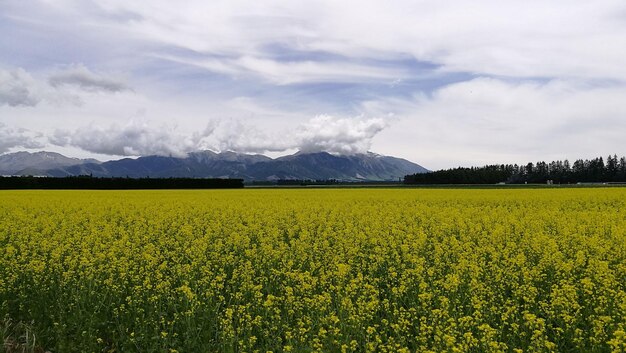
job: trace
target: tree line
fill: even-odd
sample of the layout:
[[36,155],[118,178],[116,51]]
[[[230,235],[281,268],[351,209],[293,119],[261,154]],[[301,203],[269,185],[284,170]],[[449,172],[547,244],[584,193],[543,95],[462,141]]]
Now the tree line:
[[404,177],[404,184],[494,184],[503,182],[513,184],[536,183],[546,183],[550,181],[557,184],[597,182],[626,182],[626,157],[617,158],[617,155],[607,157],[606,161],[601,157],[590,159],[579,159],[571,163],[567,160],[560,161],[529,163],[525,165],[509,164],[497,164],[478,167],[462,167],[408,175]]
[[194,178],[103,178],[87,176],[53,177],[13,176],[15,177],[0,177],[0,189],[100,189],[104,190],[111,189],[206,189],[229,188],[243,188],[243,179]]

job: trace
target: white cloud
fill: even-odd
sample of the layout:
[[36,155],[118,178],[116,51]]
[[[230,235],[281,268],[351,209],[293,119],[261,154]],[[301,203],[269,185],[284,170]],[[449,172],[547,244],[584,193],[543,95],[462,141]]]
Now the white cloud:
[[245,124],[238,120],[229,119],[225,120],[215,120],[210,123],[200,138],[197,149],[208,149],[220,151],[231,151],[251,153],[261,153],[269,151],[283,151],[296,149],[305,152],[326,152],[340,154],[366,153],[369,149],[373,138],[388,125],[384,119],[359,117],[351,118],[334,117],[329,115],[319,115],[291,130],[276,131],[269,133],[262,128]]
[[353,118],[337,118],[327,115],[321,115],[312,119],[308,122],[300,126],[296,134],[297,146],[302,152],[317,152],[324,151],[332,153],[343,154],[365,153],[370,149],[373,137],[387,127],[387,122],[381,118],[371,118],[367,119],[363,117]]
[[20,106],[34,106],[38,104],[41,99],[37,82],[31,75],[21,68],[9,71],[0,69],[0,105],[4,105],[4,104],[15,107]]
[[243,153],[279,152],[296,149],[306,152],[318,152],[323,151],[339,154],[350,154],[367,152],[375,135],[387,126],[386,122],[379,118],[337,118],[325,115],[314,118],[292,131],[288,130],[269,132],[264,129],[233,119],[211,120],[204,131],[186,134],[169,125],[156,125],[146,121],[132,121],[126,125],[122,126],[116,124],[103,128],[94,125],[77,129],[73,131],[60,129],[48,137],[51,144],[59,146],[74,146],[90,152],[109,155],[137,156],[154,155],[170,155],[181,157],[189,152],[208,149],[215,151],[233,151]]
[[177,132],[175,127],[164,125],[154,125],[148,121],[133,121],[123,126],[115,124],[104,128],[94,125],[79,128],[73,131],[62,129],[56,130],[49,140],[52,144],[62,146],[74,146],[90,152],[108,155],[133,156],[148,155],[166,155],[183,156],[194,147],[193,140]]
[[128,90],[129,88],[122,80],[109,77],[94,73],[81,64],[73,65],[64,70],[55,73],[50,76],[48,80],[49,84],[53,87],[58,87],[66,85],[78,87],[85,90],[94,92],[101,91],[112,93]]
[[623,150],[623,137],[626,133],[626,100],[626,88],[619,85],[607,86],[595,86],[581,81],[559,80],[542,83],[532,81],[514,82],[482,78],[443,87],[430,95],[418,95],[408,100],[374,101],[364,104],[363,109],[373,114],[395,111],[401,119],[381,134],[378,141],[385,140],[387,145],[381,148],[381,152],[396,151],[413,151],[411,158],[432,168],[447,167],[455,164],[472,165],[491,163],[523,162],[553,159],[592,157],[617,153]]
[[14,148],[40,148],[44,145],[38,140],[41,136],[38,134],[25,129],[10,127],[0,121],[0,153],[4,153]]
[[407,75],[406,71],[396,68],[381,68],[371,65],[356,64],[339,61],[334,61],[321,63],[313,61],[293,61],[283,62],[262,58],[248,56],[235,59],[185,59],[173,56],[163,55],[157,55],[156,57],[204,68],[214,72],[236,76],[252,75],[266,81],[280,85],[303,83],[314,83],[329,82],[338,83],[349,82],[394,81]]
[[[146,2],[61,0],[53,1],[0,2],[4,20],[0,67],[26,67],[29,71],[0,71],[0,94],[0,119],[49,134],[54,128],[69,129],[70,143],[99,151],[133,154],[156,153],[182,153],[196,148],[227,149],[253,152],[279,150],[295,146],[312,150],[361,151],[370,147],[377,152],[404,157],[434,167],[569,157],[574,158],[621,152],[623,145],[626,86],[626,4],[621,0],[570,0],[507,2],[493,0],[459,1],[364,0],[358,3],[327,0],[301,2],[232,0],[214,1],[189,0],[182,4],[164,0]],[[385,129],[370,121],[356,134],[364,138],[350,143],[351,130],[334,119],[326,124],[344,132],[325,143],[322,126],[312,132],[305,128],[316,124],[308,119],[319,111],[336,116],[385,116],[392,112],[402,119]],[[84,130],[86,137],[93,132],[100,146],[90,147],[88,138],[74,140],[75,129],[88,121],[105,128]],[[125,126],[126,120],[142,110],[151,120],[147,127]],[[122,92],[124,81],[109,78],[112,71],[127,74],[135,90]],[[61,74],[54,70],[73,62],[85,62],[85,69]],[[174,147],[150,147],[148,141],[160,138]],[[147,140],[134,142],[122,136],[133,131]],[[216,123],[202,134],[206,121],[214,118]],[[72,41],[58,40],[72,35]]]
[[41,77],[47,75],[43,74],[35,76],[21,68],[6,70],[0,69],[0,106],[5,105],[12,107],[35,107],[43,101],[54,104],[61,104],[82,105],[85,95],[96,92],[102,92],[113,93],[130,89],[120,80],[95,74],[81,64],[77,64],[63,70],[56,70],[49,75],[47,80]]
[[293,141],[288,137],[286,138],[277,134],[272,135],[261,128],[247,124],[242,123],[242,121],[233,119],[223,119],[219,120],[213,120],[209,122],[205,130],[200,134],[194,135],[197,142],[195,150],[232,151],[246,153],[257,153],[283,151],[293,147]]
[[[294,72],[301,79],[317,80],[332,75],[339,80],[347,78],[342,61],[326,61],[286,63],[273,59],[271,47],[277,44],[282,48],[308,53],[324,52],[360,61],[365,58],[382,59],[404,57],[408,54],[421,61],[428,61],[441,66],[441,70],[521,77],[599,78],[626,80],[626,69],[622,63],[626,49],[626,22],[623,17],[626,6],[621,0],[603,0],[595,1],[571,0],[508,2],[492,0],[431,2],[403,0],[389,1],[365,0],[358,3],[323,0],[305,2],[263,1],[214,1],[190,0],[183,5],[165,0],[156,0],[149,3],[111,0],[97,3],[101,10],[110,16],[95,16],[96,11],[87,12],[81,1],[58,1],[55,5],[65,9],[71,7],[84,17],[75,19],[80,22],[120,28],[133,38],[138,38],[170,48],[183,48],[222,59],[207,59],[204,64],[208,69],[239,74],[253,73],[265,75],[267,79],[287,82],[283,78]],[[131,21],[119,21],[115,14],[133,15]],[[370,70],[382,70],[371,64]]]

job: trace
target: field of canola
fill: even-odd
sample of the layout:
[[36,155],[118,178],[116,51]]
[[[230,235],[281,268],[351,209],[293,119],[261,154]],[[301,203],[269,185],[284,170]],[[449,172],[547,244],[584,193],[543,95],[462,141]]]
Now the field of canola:
[[0,329],[7,352],[27,333],[36,338],[35,348],[58,352],[537,352],[624,352],[626,344],[626,188],[607,189],[511,190],[346,189],[178,191],[1,191],[0,196]]

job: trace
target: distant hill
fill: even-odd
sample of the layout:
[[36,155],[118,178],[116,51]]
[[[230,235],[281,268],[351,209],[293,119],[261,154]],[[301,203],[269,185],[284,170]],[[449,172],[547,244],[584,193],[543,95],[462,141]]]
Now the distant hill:
[[93,159],[86,159],[70,158],[55,152],[47,152],[43,151],[34,153],[26,152],[19,152],[0,155],[0,175],[45,175],[47,170],[68,167],[87,163],[95,165],[101,163],[97,160]]
[[255,164],[252,169],[255,175],[255,180],[300,179],[333,179],[355,181],[362,181],[369,180],[374,181],[397,180],[407,174],[428,172],[421,166],[403,159],[371,153],[350,155],[334,155],[324,152],[316,153],[300,153],[275,159],[270,162]]
[[[333,179],[349,181],[382,181],[397,180],[408,174],[428,172],[421,166],[403,159],[370,153],[350,155],[334,155],[326,152],[310,153],[299,153],[274,159],[261,155],[242,154],[231,152],[216,153],[209,151],[192,152],[185,158],[158,156],[149,156],[133,159],[127,158],[119,160],[100,163],[77,163],[47,168],[36,166],[30,167],[43,171],[44,175],[59,177],[77,175],[91,175],[95,177],[130,177],[134,178],[149,177],[155,178],[172,177],[192,178],[196,177],[209,178],[240,178],[248,181],[257,180],[302,179]],[[0,170],[4,167],[0,163]]]

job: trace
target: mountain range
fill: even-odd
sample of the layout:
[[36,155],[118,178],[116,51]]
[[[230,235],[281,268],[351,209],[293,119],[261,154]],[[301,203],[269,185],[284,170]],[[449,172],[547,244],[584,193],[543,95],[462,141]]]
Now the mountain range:
[[404,159],[379,155],[371,152],[351,155],[336,155],[325,152],[307,153],[298,153],[273,159],[259,154],[243,154],[232,152],[199,151],[189,153],[185,158],[161,156],[147,156],[134,159],[128,158],[112,161],[102,162],[92,159],[84,159],[70,158],[54,152],[19,152],[0,155],[0,175],[32,175],[58,177],[82,175],[91,175],[95,177],[128,177],[135,178],[146,177],[159,178],[163,177],[214,178],[239,178],[249,181],[267,181],[283,179],[309,179],[316,180],[334,179],[346,181],[388,181],[397,180],[408,174],[422,173],[429,171],[419,165]]

